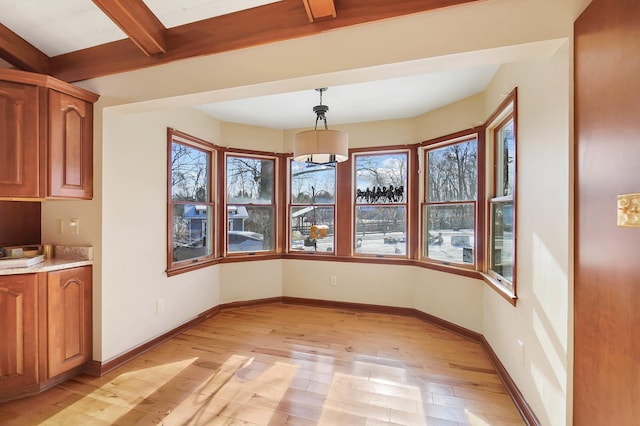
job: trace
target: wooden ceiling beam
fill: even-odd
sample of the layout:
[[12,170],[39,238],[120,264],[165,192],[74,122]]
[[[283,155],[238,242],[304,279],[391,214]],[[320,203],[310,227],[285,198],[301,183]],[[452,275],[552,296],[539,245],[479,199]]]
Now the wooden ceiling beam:
[[306,12],[310,23],[313,23],[315,20],[329,17],[336,18],[336,10],[335,5],[333,0],[303,0]]
[[0,58],[17,68],[22,70],[46,74],[50,73],[49,62],[50,58],[4,25],[0,24]]
[[162,56],[142,56],[129,40],[118,41],[53,57],[50,62],[52,76],[68,82],[72,82],[149,67],[191,57],[209,55],[313,35],[339,28],[473,2],[482,0],[340,0],[337,18],[319,20],[310,25],[307,14],[299,0],[283,0],[272,3],[167,29],[165,35],[167,50]]
[[152,56],[165,53],[167,50],[165,38],[166,29],[160,21],[151,11],[142,0],[94,0],[92,1],[124,32],[134,44],[148,56]]

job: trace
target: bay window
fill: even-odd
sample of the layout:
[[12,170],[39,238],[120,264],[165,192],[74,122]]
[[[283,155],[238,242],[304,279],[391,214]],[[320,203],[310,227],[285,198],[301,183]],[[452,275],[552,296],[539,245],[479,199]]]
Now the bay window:
[[[313,164],[295,161],[283,154],[223,148],[168,128],[168,275],[175,274],[218,262],[237,262],[256,254],[294,256],[313,254],[322,255],[327,260],[395,263],[429,268],[484,280],[514,305],[516,298],[516,204],[517,90],[513,90],[482,126],[412,145],[392,145],[372,149],[352,148],[350,160],[339,164]],[[223,170],[215,174],[214,165]]]

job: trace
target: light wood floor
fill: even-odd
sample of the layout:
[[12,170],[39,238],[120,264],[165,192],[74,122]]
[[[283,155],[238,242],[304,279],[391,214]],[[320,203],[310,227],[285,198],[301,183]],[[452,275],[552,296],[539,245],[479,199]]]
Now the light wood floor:
[[523,425],[523,421],[480,345],[415,318],[374,313],[283,304],[271,304],[226,310],[103,377],[79,376],[40,395],[0,405],[1,425],[253,425],[463,425]]

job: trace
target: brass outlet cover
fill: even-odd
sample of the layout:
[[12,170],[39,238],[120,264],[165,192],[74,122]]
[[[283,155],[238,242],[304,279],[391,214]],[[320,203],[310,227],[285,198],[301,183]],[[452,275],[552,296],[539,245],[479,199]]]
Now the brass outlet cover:
[[618,203],[617,201],[618,208],[617,225],[624,227],[633,227],[640,228],[640,193],[636,193],[634,194],[630,194],[618,195]]

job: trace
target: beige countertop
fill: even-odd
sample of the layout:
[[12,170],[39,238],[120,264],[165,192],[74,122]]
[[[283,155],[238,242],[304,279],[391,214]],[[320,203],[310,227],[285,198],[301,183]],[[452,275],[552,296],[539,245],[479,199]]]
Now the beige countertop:
[[29,267],[20,267],[16,268],[0,269],[0,275],[8,275],[25,274],[47,272],[83,266],[92,265],[94,260],[65,259],[67,258],[53,258]]

